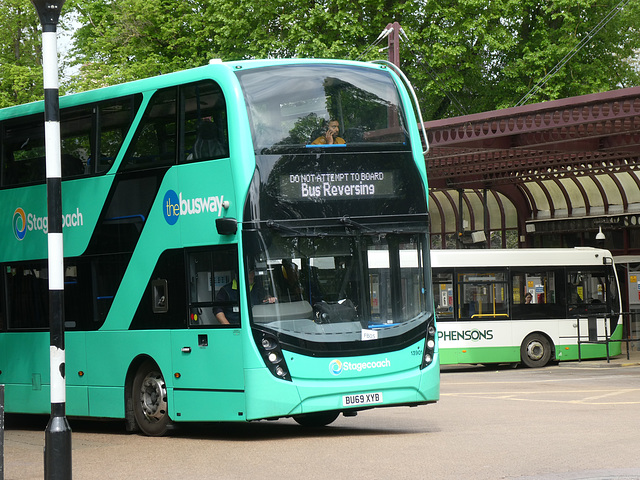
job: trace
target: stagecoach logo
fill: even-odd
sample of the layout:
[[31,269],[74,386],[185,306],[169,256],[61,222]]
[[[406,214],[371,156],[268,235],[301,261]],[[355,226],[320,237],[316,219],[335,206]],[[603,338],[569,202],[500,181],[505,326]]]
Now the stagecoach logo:
[[[25,212],[23,208],[19,207],[13,213],[12,228],[16,239],[20,241],[25,238],[27,231],[40,231],[44,234],[48,233],[48,216],[38,216],[34,214]],[[83,215],[77,207],[75,213],[62,214],[62,227],[77,227],[83,225]]]
[[335,376],[339,375],[342,371],[342,362],[339,360],[335,359],[330,362],[329,367],[330,372]]
[[354,363],[345,361],[344,363],[337,359],[332,360],[329,364],[329,370],[333,376],[339,376],[344,371],[355,371],[360,372],[365,370],[390,367],[391,363],[386,357],[384,360],[378,361],[360,362]]
[[27,227],[25,211],[20,207],[15,210],[13,217],[13,228],[15,236],[19,240],[23,240],[26,234],[26,229]]
[[163,205],[163,211],[164,217],[169,225],[175,225],[181,215],[192,215],[204,213],[217,213],[219,218],[222,212],[223,196],[216,196],[192,198],[184,199],[181,191],[178,195],[174,190],[168,190],[164,196]]

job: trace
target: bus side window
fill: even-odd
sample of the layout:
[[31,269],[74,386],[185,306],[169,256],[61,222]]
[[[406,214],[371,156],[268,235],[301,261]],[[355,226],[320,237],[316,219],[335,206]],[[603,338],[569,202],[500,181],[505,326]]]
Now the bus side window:
[[[105,321],[123,275],[127,262],[123,256],[113,256],[69,259],[65,262],[64,279],[64,316],[66,329],[87,331],[99,329]],[[7,302],[1,313],[6,313],[5,328],[11,330],[40,329],[49,327],[48,272],[46,262],[33,262],[3,266],[4,288],[3,295]]]
[[4,271],[5,267],[3,264],[2,266],[1,266],[3,270],[0,276],[0,332],[5,331],[5,326],[6,326],[5,322],[6,298],[6,292],[4,286]]
[[453,284],[453,273],[449,272],[438,272],[434,271],[432,281],[433,296],[434,300],[436,316],[438,321],[454,320],[454,307]]
[[511,299],[513,307],[513,315],[514,319],[549,318],[562,318],[566,315],[564,301],[565,295],[562,286],[563,273],[561,269],[548,269],[542,270],[538,267],[521,268],[512,268],[511,276],[512,284],[512,292]]
[[459,317],[479,320],[486,319],[505,319],[509,318],[509,303],[505,298],[507,291],[506,272],[501,270],[494,271],[458,274],[458,284],[459,294],[458,298],[459,306]]
[[120,150],[141,102],[142,95],[138,94],[100,103],[96,107],[96,118],[95,139],[92,148],[92,157],[88,159],[87,173],[100,173],[105,172],[111,168]]
[[7,325],[9,329],[41,329],[48,328],[49,324],[48,284],[47,267],[45,261],[36,263],[11,265],[6,267],[5,277],[8,303],[7,314]]
[[[231,324],[239,324],[240,318],[239,300],[241,293],[237,275],[238,270],[237,251],[237,245],[227,245],[188,253],[189,309],[189,325],[194,327],[203,326],[219,325],[221,323],[216,316],[222,309]],[[222,290],[233,293],[229,298],[221,295]]]
[[176,148],[177,124],[176,120],[177,102],[177,86],[157,91],[151,100],[137,129],[134,139],[128,149],[121,168],[127,171],[153,168],[175,164],[176,156]]
[[93,106],[89,105],[84,107],[63,109],[61,112],[61,120],[60,124],[61,132],[62,174],[63,178],[80,176],[86,174],[86,166],[92,151],[91,142],[91,134],[93,114]]
[[186,162],[227,157],[229,153],[226,107],[223,95],[219,86],[210,80],[177,87],[172,87],[160,90],[154,94],[137,129],[134,139],[127,152],[121,168],[125,170],[138,170],[173,165],[177,162]]
[[607,274],[601,269],[582,269],[580,270],[567,270],[568,304],[570,315],[575,315],[603,313],[607,311]]
[[203,252],[195,252],[189,255],[188,266],[189,264],[190,316],[189,321],[190,325],[210,325],[217,324],[211,306],[216,293],[214,280],[213,263],[211,252],[205,251]]
[[184,122],[181,129],[183,133],[182,150],[180,161],[192,161],[207,160],[227,157],[229,153],[228,138],[228,131],[225,100],[220,87],[212,81],[206,81],[188,85],[182,87],[181,92]]
[[46,177],[44,135],[44,114],[36,114],[18,119],[4,122],[3,129],[4,137],[2,141],[3,186],[27,184],[44,182]]
[[[76,107],[65,108],[60,110],[61,158],[62,175],[63,179],[104,172],[113,164],[141,100],[142,96],[138,94],[113,100]],[[1,181],[4,186],[44,182],[46,175],[46,163],[44,141],[44,114],[35,114],[21,119],[7,121],[0,124],[2,135],[2,170]]]

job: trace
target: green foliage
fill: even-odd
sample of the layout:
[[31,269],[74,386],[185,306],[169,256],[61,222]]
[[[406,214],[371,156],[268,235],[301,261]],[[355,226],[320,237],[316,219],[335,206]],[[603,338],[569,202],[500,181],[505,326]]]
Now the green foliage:
[[43,95],[41,57],[41,36],[38,29],[39,20],[35,9],[29,0],[2,0],[0,11],[0,31],[2,35],[0,42],[0,108],[12,105],[41,99]]
[[[530,103],[639,85],[639,72],[630,61],[637,53],[640,43],[638,32],[640,9],[637,2],[630,1],[625,8],[587,42],[587,38],[621,0],[500,0],[492,1],[470,0],[436,0],[426,3],[420,24],[404,23],[404,27],[413,26],[410,38],[417,56],[412,58],[406,53],[403,67],[417,83],[426,118],[439,118],[514,106],[535,86],[544,80],[567,55],[572,55],[569,61],[534,92],[526,103]],[[585,46],[573,52],[583,42]]]
[[149,1],[145,0],[85,0],[73,2],[78,15],[77,20],[82,26],[75,31],[75,47],[71,50],[72,58],[69,65],[79,67],[79,73],[70,81],[70,87],[79,90],[103,86],[161,74],[201,65],[207,53],[207,40],[203,33],[205,19],[197,2],[178,0]]
[[150,2],[146,0],[72,0],[82,27],[76,31],[73,65],[80,67],[79,75],[70,84],[75,89],[85,89],[159,74],[205,64],[212,58],[227,60],[273,57],[305,57],[356,58],[377,36],[387,23],[386,17],[393,12],[380,0],[338,0],[333,2],[266,0],[166,0]]
[[[73,72],[62,87],[75,92],[206,64],[211,57],[226,60],[278,57],[359,58],[387,24],[398,20],[409,39],[401,43],[402,66],[416,87],[426,120],[514,106],[568,55],[572,58],[532,94],[529,103],[631,86],[640,84],[637,55],[640,50],[640,3],[632,0],[586,43],[585,39],[621,0],[402,0],[153,0],[67,0],[63,14],[63,27],[75,19],[74,45],[64,67]],[[0,106],[40,97],[38,77],[41,73],[37,19],[29,0],[3,0],[10,12],[0,12],[0,29],[10,34],[0,41]],[[386,52],[372,48],[363,59],[386,58]],[[386,47],[386,39],[379,46]]]
[[314,140],[314,135],[318,136],[321,128],[324,127],[326,131],[324,119],[319,117],[314,113],[311,113],[306,116],[298,119],[293,127],[290,131],[290,136],[284,139],[279,143],[283,145],[302,144],[309,143]]
[[22,66],[3,62],[0,77],[0,108],[34,101],[42,99],[44,94],[43,83],[43,74],[41,66]]

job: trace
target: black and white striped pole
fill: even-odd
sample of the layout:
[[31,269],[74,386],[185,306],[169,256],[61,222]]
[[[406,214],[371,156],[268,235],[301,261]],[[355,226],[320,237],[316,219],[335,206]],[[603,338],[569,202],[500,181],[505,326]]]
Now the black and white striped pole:
[[66,417],[65,347],[64,342],[64,266],[62,218],[61,171],[61,145],[59,99],[59,84],[57,54],[57,26],[64,0],[31,0],[39,16],[43,31],[42,36],[44,89],[46,172],[47,180],[49,303],[50,337],[50,376],[51,416],[45,432],[44,463],[44,479],[64,480],[72,478],[71,446],[71,430]]

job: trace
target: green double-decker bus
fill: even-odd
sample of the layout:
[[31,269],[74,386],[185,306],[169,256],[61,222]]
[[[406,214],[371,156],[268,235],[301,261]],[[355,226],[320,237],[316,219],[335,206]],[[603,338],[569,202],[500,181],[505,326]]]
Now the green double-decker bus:
[[[439,399],[439,363],[429,264],[427,186],[424,157],[410,86],[400,71],[387,64],[321,60],[277,60],[221,63],[60,98],[62,161],[62,203],[65,267],[66,408],[69,416],[125,419],[128,429],[159,436],[179,422],[244,421],[292,417],[303,425],[327,425],[341,413],[347,416],[372,407],[429,404]],[[0,383],[6,384],[6,412],[48,413],[50,408],[46,190],[43,102],[0,109]]]

